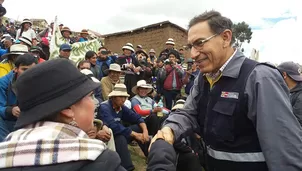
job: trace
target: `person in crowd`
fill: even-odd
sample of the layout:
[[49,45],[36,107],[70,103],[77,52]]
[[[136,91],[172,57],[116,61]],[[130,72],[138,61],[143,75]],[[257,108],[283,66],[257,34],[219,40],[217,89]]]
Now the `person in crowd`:
[[219,12],[211,10],[195,17],[189,22],[188,39],[188,46],[191,51],[191,57],[198,63],[201,74],[195,80],[191,92],[186,101],[184,108],[170,113],[161,130],[164,134],[164,140],[172,144],[186,134],[195,130],[200,130],[201,134],[206,146],[207,152],[207,167],[209,171],[223,171],[227,170],[238,171],[248,171],[287,170],[295,171],[302,170],[302,150],[301,146],[302,142],[301,136],[302,132],[301,126],[293,113],[289,98],[289,91],[284,80],[278,70],[274,67],[262,64],[245,57],[243,53],[232,46],[233,43],[232,22],[229,18],[222,16]]
[[143,50],[143,49],[142,45],[137,45],[137,47],[136,51]]
[[279,65],[278,68],[282,73],[284,79],[287,85],[290,90],[290,101],[293,108],[293,112],[297,118],[301,126],[302,126],[302,77],[301,72],[302,70],[299,64],[298,64],[291,61],[287,62],[284,62]]
[[[126,170],[120,164],[120,160],[118,156],[115,152],[108,150],[104,142],[97,140],[90,139],[87,134],[93,127],[94,114],[95,106],[92,98],[93,90],[100,86],[78,71],[72,64],[66,60],[60,59],[55,59],[40,64],[30,69],[18,78],[16,85],[16,89],[18,93],[18,101],[21,112],[15,126],[17,130],[8,135],[4,142],[0,143],[0,156],[5,156],[1,158],[0,168],[14,170],[30,170],[34,171],[41,170],[68,170],[72,171],[81,170],[99,170],[122,171]],[[48,147],[47,151],[38,149]],[[24,153],[22,149],[26,149],[28,153]],[[52,151],[51,154],[48,150]]]
[[96,78],[100,78],[100,70],[101,70],[100,66],[96,64],[97,60],[97,54],[93,51],[87,51],[85,55],[85,60],[88,60],[89,61],[91,66],[90,69],[93,73],[93,74]]
[[39,64],[40,63],[45,62],[45,61],[42,57],[46,58],[45,57],[45,55],[41,47],[37,46],[32,46],[30,50],[30,54],[31,52],[37,59]]
[[17,119],[19,118],[20,114],[20,109],[16,96],[16,82],[18,79],[23,73],[23,72],[37,64],[37,62],[36,58],[32,55],[28,53],[27,54],[21,55],[16,59],[15,64],[15,68],[6,75],[5,76],[0,78],[0,141],[1,143],[10,132],[14,131],[14,127]]
[[48,60],[50,55],[50,53],[49,42],[47,38],[43,37],[41,38],[41,42],[39,42],[38,46],[40,46],[42,48],[43,52],[45,55],[45,57],[41,57],[45,60]]
[[141,67],[140,75],[139,79],[145,80],[149,83],[151,84],[152,82],[152,73],[153,65],[150,61],[150,58],[148,63],[148,58],[149,58],[147,54],[144,50],[139,50],[137,51],[136,52],[136,56],[138,60],[139,64]]
[[15,61],[18,56],[23,54],[28,53],[28,50],[27,46],[19,44],[15,44],[10,47],[10,52],[5,54],[1,57],[3,59],[0,64],[0,77],[2,77],[7,74],[12,70],[13,70]]
[[180,48],[178,52],[179,52],[180,60],[181,65],[185,60],[184,49],[182,48]]
[[87,60],[83,60],[79,62],[77,68],[80,70],[86,69],[90,70],[91,66],[91,63]]
[[183,71],[180,65],[177,64],[176,60],[176,56],[177,54],[173,51],[172,51],[167,54],[169,58],[169,62],[165,65],[165,73],[162,74],[163,77],[160,79],[164,80],[163,83],[164,83],[163,88],[164,89],[163,91],[165,98],[166,103],[166,107],[169,109],[171,109],[175,98],[179,94],[183,84],[182,83]]
[[[126,86],[123,84],[116,84],[113,91],[109,95],[109,100],[105,102],[101,103],[99,112],[98,113],[98,119],[102,120],[108,127],[112,129],[114,136],[115,140],[115,144],[116,150],[119,155],[121,159],[121,165],[127,170],[134,170],[134,166],[133,166],[127,144],[133,140],[137,141],[140,147],[146,156],[148,156],[149,135],[148,132],[147,127],[143,119],[138,114],[124,106],[125,101],[129,95],[127,92]],[[127,122],[134,125],[126,127],[121,122]]]
[[156,57],[156,51],[154,49],[150,49],[149,53],[149,57],[150,57],[152,63],[155,63],[157,58]]
[[63,44],[60,46],[59,53],[59,57],[58,58],[68,59],[68,61],[72,50],[71,46],[68,44]]
[[78,42],[83,42],[88,41],[88,37],[89,35],[88,30],[84,29],[83,29],[80,34],[80,37]]
[[61,33],[64,39],[65,39],[65,43],[68,44],[72,44],[76,42],[71,38],[72,33],[70,29],[68,27],[64,27],[61,29]]
[[103,46],[104,47],[100,47],[98,53],[98,58],[96,64],[100,67],[101,71],[100,69],[99,81],[100,80],[104,77],[108,76],[108,72],[107,72],[110,65],[111,64],[115,63],[115,57],[109,56],[108,55],[109,53],[107,48]]
[[9,52],[10,47],[13,45],[14,39],[8,34],[4,34],[1,39],[1,42],[3,46],[0,50],[0,57],[5,54]]
[[109,96],[108,95],[113,91],[115,84],[120,83],[120,77],[122,72],[120,66],[117,64],[110,64],[110,66],[108,70],[108,76],[102,78],[101,82],[101,86],[103,98],[104,100],[108,100],[109,98]]
[[116,61],[116,63],[118,63],[121,67],[123,71],[124,69],[125,75],[125,80],[124,82],[127,88],[127,91],[130,96],[130,100],[134,95],[132,92],[132,87],[134,87],[139,79],[140,79],[140,73],[142,69],[139,63],[139,62],[135,56],[135,53],[133,56],[134,51],[133,47],[129,43],[122,47],[123,53],[123,55],[119,57]]
[[[136,83],[138,84],[132,88],[132,93],[136,94],[131,100],[132,109],[138,114],[142,116],[144,119],[148,129],[149,135],[150,135],[154,136],[160,128],[162,121],[167,117],[162,117],[168,114],[169,114],[169,110],[156,106],[155,102],[152,98],[148,97],[148,94],[153,91],[153,87],[144,80],[140,80]],[[161,116],[157,113],[162,113]]]
[[59,25],[59,30],[61,31],[63,29],[64,25],[65,24],[61,23]]
[[177,64],[178,63],[180,63],[180,58],[179,54],[174,48],[175,44],[174,39],[170,38],[169,38],[166,43],[166,49],[165,49],[160,53],[159,57],[164,59],[165,60],[169,58],[168,54],[169,52],[173,52],[175,55]]
[[194,85],[194,81],[197,76],[198,78],[198,76],[200,72],[198,66],[197,66],[195,61],[191,59],[188,59],[187,62],[187,70],[183,79],[183,83],[185,86],[185,92],[188,96],[190,93],[190,91],[193,85]]
[[17,30],[16,39],[17,40],[19,40],[20,37],[26,37],[31,42],[32,42],[33,45],[37,45],[37,37],[35,31],[31,28],[32,24],[32,22],[28,19],[24,19],[21,24],[21,28]]
[[158,58],[156,62],[156,67],[154,73],[154,74],[156,77],[157,78],[156,83],[156,91],[159,96],[163,95],[163,88],[165,76],[166,73],[165,70],[164,62],[162,58]]

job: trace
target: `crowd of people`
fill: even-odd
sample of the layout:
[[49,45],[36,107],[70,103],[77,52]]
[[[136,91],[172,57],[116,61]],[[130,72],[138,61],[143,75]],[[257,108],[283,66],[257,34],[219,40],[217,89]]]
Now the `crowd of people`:
[[38,33],[31,29],[32,24],[30,20],[24,19],[19,30],[13,32],[2,24],[0,28],[3,34],[1,39],[0,88],[0,170],[19,170],[24,167],[33,170],[95,170],[135,170],[127,144],[139,146],[146,158],[147,170],[197,170],[222,171],[287,170],[302,170],[301,160],[302,156],[302,105],[302,79],[300,66],[293,62],[282,63],[277,68],[265,63],[259,63],[246,57],[238,50],[232,47],[232,21],[215,11],[208,11],[192,19],[189,24],[188,37],[190,56],[184,56],[184,49],[175,49],[174,38],[169,38],[165,43],[166,47],[158,54],[153,48],[147,51],[140,44],[135,47],[130,42],[121,47],[123,54],[114,54],[103,45],[96,51],[87,51],[82,61],[76,63],[69,59],[73,43],[88,41],[89,32],[82,30],[81,36],[76,39],[69,37],[72,33],[68,27],[60,26],[60,31],[68,43],[60,45],[59,57],[49,60],[49,43],[53,28],[53,23],[46,29]]

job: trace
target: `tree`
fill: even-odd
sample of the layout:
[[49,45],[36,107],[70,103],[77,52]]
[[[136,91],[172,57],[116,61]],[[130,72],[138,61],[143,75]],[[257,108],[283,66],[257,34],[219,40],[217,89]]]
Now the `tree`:
[[233,39],[235,40],[235,44],[234,45],[239,48],[243,53],[244,49],[242,48],[241,47],[243,42],[247,41],[247,43],[250,43],[251,38],[252,40],[252,35],[253,33],[251,29],[248,24],[243,21],[233,25],[232,32],[233,30]]

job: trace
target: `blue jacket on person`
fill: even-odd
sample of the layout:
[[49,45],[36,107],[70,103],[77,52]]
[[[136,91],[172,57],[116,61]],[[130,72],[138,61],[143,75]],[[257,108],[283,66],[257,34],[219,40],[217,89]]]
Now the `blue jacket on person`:
[[16,105],[17,103],[17,99],[15,94],[12,90],[12,82],[15,76],[15,73],[12,71],[11,70],[8,74],[0,78],[0,117],[1,117],[5,120],[9,118],[13,118],[17,119],[12,115],[12,107]]
[[124,105],[121,107],[121,111],[117,112],[113,109],[113,107],[111,99],[100,104],[100,107],[98,112],[97,119],[99,119],[103,121],[105,125],[112,129],[114,135],[123,135],[128,139],[129,139],[132,131],[131,129],[124,126],[121,122],[122,121],[128,122],[132,124],[139,124],[144,122],[144,121],[141,116],[136,113]]

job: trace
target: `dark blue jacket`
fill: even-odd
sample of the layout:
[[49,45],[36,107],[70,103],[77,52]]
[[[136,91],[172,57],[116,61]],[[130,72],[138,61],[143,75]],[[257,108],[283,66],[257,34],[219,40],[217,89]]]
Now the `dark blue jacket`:
[[103,60],[97,59],[96,64],[97,65],[101,68],[100,69],[99,78],[97,79],[101,80],[101,77],[102,79],[105,75],[106,76],[108,75],[103,72],[106,72],[102,70],[103,63],[105,63],[108,67],[109,69],[110,64],[115,63],[116,57],[114,56],[108,56],[106,60]]
[[5,120],[9,118],[14,118],[14,116],[12,114],[12,107],[16,105],[17,103],[17,99],[15,94],[12,90],[12,82],[15,75],[13,71],[11,71],[6,75],[0,78],[0,117],[1,117]]
[[127,139],[130,138],[130,135],[132,131],[130,128],[124,126],[121,122],[122,121],[128,122],[132,124],[139,124],[144,122],[140,115],[131,110],[124,105],[122,106],[122,110],[117,113],[113,108],[111,99],[100,104],[100,107],[98,112],[97,119],[99,119],[103,121],[105,125],[112,129],[114,136],[117,135],[124,135]]

